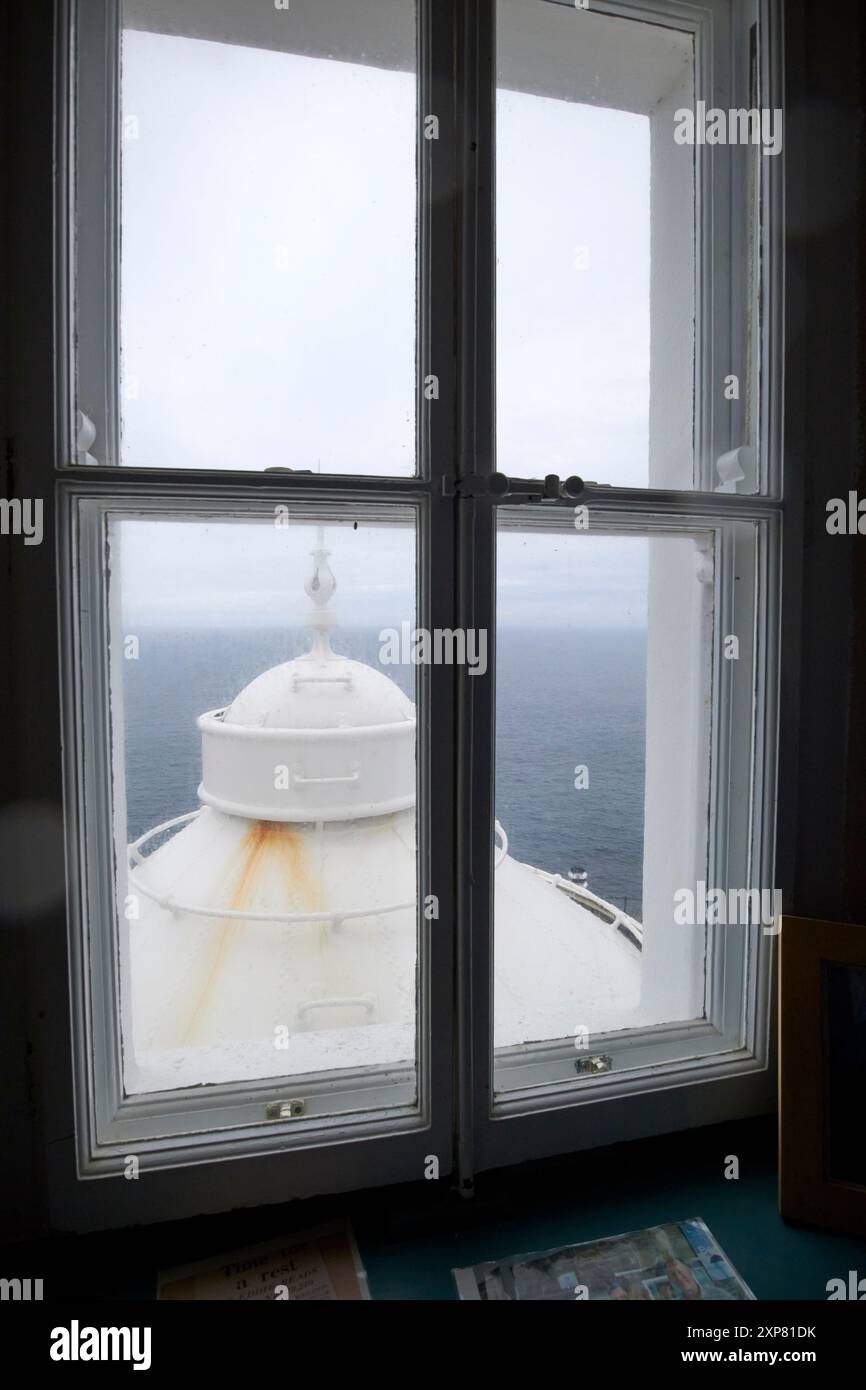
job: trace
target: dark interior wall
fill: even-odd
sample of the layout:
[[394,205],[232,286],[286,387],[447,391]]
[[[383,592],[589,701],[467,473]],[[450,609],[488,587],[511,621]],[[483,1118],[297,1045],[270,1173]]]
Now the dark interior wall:
[[[853,604],[851,646],[852,650],[851,687],[849,706],[848,781],[846,851],[846,909],[851,919],[866,925],[866,536],[855,545],[852,580]],[[857,230],[855,284],[856,302],[859,306],[858,339],[858,370],[855,384],[856,402],[852,440],[852,485],[861,500],[866,498],[866,23],[861,14],[857,123],[860,202]]]
[[[795,895],[785,905],[801,914],[866,920],[866,856],[863,851],[866,771],[866,540],[826,535],[826,502],[857,487],[866,496],[863,454],[863,152],[865,10],[860,0],[835,0],[832,6],[792,0],[786,6],[788,24],[786,157],[789,183],[787,453],[805,486],[791,502],[786,563],[802,580],[802,613],[793,604],[786,624],[787,670],[803,659],[799,695],[786,691],[783,730],[781,847]],[[0,1223],[5,1234],[31,1233],[48,1223],[45,1172],[57,1140],[71,1132],[64,903],[56,888],[63,863],[58,821],[61,795],[54,541],[49,506],[42,546],[24,547],[18,539],[0,539],[0,679],[3,803],[13,814],[0,816],[0,1072],[2,1076],[2,1142],[0,1146]],[[0,462],[3,497],[50,497],[53,491],[52,116],[52,0],[10,0],[0,11],[0,108],[2,112],[2,343],[0,347]]]
[[[46,957],[58,958],[66,928],[62,893],[39,899],[40,885],[62,877],[61,791],[54,548],[50,507],[45,508],[46,531],[41,545],[25,547],[20,538],[0,537],[0,689],[2,726],[0,868],[0,1134],[0,1220],[6,1233],[35,1229],[45,1221],[45,1152],[42,1125],[46,1097],[45,1075],[68,1062],[68,1053],[53,1057],[44,1040],[44,1024],[53,1011],[66,1018],[66,1001],[46,997],[44,989],[55,973],[43,969]],[[52,276],[52,188],[53,7],[50,0],[16,0],[0,8],[0,101],[2,105],[2,330],[0,336],[2,496],[48,499],[53,489]]]
[[802,626],[791,640],[801,643],[800,713],[786,730],[788,755],[783,777],[783,801],[797,802],[796,822],[786,822],[787,849],[793,858],[794,911],[805,916],[866,921],[866,876],[864,870],[866,643],[866,538],[828,535],[826,503],[859,487],[865,497],[864,450],[864,39],[866,12],[860,0],[840,0],[832,5],[787,3],[787,317],[786,450],[802,479],[802,495],[793,505],[792,530],[802,524]]
[[[856,550],[852,575],[854,591],[859,597],[853,613],[852,644],[852,681],[849,712],[848,783],[846,851],[846,908],[851,920],[866,924],[866,596],[866,542],[861,541]],[[862,441],[862,425],[859,445],[860,461],[855,484],[860,499],[866,497],[866,448]],[[866,331],[862,331],[860,344],[861,362],[866,361]],[[866,393],[866,385],[860,378],[861,399]],[[860,322],[866,330],[866,312]],[[861,301],[865,292],[861,287]]]

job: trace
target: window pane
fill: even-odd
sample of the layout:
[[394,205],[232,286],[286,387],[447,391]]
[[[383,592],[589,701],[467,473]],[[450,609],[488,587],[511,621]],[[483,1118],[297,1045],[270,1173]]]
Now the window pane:
[[241,469],[281,467],[327,473],[410,475],[415,471],[415,344],[416,110],[415,18],[413,0],[355,0],[352,5],[295,0],[286,9],[233,1],[212,7],[183,0],[124,0],[122,48],[122,195],[121,234],[122,462],[130,466]]
[[124,1085],[129,1094],[240,1080],[389,1067],[389,1084],[414,1078],[417,966],[414,667],[381,664],[381,630],[415,622],[415,525],[401,513],[401,525],[355,527],[332,516],[321,529],[302,514],[282,523],[115,517],[110,524],[112,717],[118,864],[130,863],[117,885]]
[[694,149],[674,143],[674,110],[694,106],[694,49],[692,36],[676,30],[539,0],[497,0],[496,200],[497,272],[497,467],[511,475],[537,477],[554,472],[621,486],[693,486],[693,434],[695,279]]
[[591,1048],[602,1034],[704,1018],[706,930],[677,924],[675,892],[706,880],[713,583],[712,547],[706,535],[589,534],[509,529],[506,512],[500,524],[498,547],[496,814],[499,822],[495,860],[495,1044],[500,1048],[583,1035]]

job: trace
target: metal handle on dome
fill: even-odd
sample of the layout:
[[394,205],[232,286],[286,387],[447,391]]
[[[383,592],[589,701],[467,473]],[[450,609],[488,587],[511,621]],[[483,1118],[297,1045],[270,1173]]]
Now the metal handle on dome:
[[304,675],[292,674],[292,689],[304,684],[343,684],[350,690],[353,686],[353,680],[351,675]]
[[292,784],[296,786],[325,785],[350,784],[356,784],[360,782],[360,774],[357,770],[350,774],[335,776],[313,777],[307,777],[292,771]]

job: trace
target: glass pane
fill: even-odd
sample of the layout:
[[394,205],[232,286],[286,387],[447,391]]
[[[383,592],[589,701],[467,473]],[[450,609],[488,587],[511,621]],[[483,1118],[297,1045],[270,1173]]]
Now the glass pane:
[[127,1093],[344,1070],[390,1068],[388,1083],[414,1081],[417,969],[414,666],[388,664],[381,633],[415,621],[415,537],[413,516],[400,510],[400,525],[355,525],[332,515],[321,528],[302,514],[257,521],[114,518],[110,524],[112,717],[115,814],[118,842],[118,914],[124,1082]]
[[353,5],[296,0],[284,8],[235,0],[212,6],[185,0],[124,0],[122,47],[122,193],[121,234],[122,462],[130,466],[223,469],[288,468],[326,473],[411,475],[415,470],[415,350],[416,114],[415,14],[413,0],[354,0]]
[[503,1049],[546,1040],[583,1037],[592,1048],[601,1034],[704,1018],[706,930],[698,923],[687,929],[676,920],[677,890],[706,881],[713,584],[712,550],[705,535],[648,535],[512,530],[502,513],[498,545],[495,915],[495,1045]]
[[674,111],[695,105],[693,37],[673,29],[538,0],[497,0],[496,288],[497,468],[514,476],[542,477],[551,471],[620,486],[692,487],[695,288],[694,148],[674,143]]

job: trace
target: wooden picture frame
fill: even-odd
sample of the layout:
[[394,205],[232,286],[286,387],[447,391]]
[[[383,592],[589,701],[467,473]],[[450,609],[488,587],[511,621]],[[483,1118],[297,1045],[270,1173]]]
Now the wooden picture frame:
[[851,1235],[866,1235],[866,926],[783,916],[780,943],[780,1071],[779,1075],[780,1143],[780,1212],[786,1219],[830,1228]]

